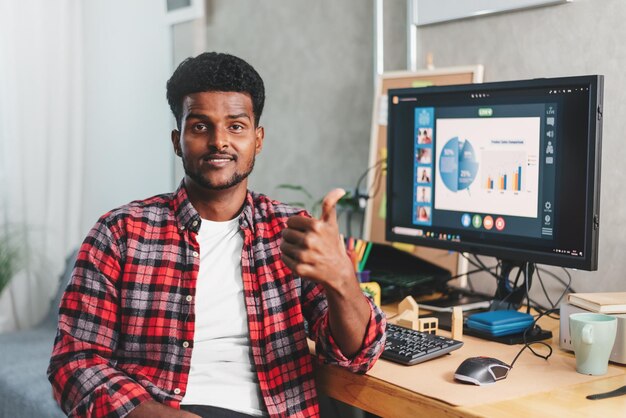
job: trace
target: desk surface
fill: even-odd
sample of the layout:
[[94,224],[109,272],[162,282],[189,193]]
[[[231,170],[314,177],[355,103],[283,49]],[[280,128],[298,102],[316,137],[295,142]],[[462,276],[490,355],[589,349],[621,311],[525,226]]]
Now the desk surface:
[[[399,366],[380,359],[376,366],[378,375],[384,375],[384,379],[370,375],[356,375],[335,366],[319,366],[317,372],[318,389],[331,397],[383,417],[411,417],[418,416],[441,417],[459,417],[564,416],[596,417],[603,416],[626,416],[626,396],[594,401],[586,400],[586,395],[609,391],[626,384],[626,367],[612,367],[612,376],[602,377],[580,383],[569,384],[524,396],[509,398],[503,401],[493,401],[465,406],[456,406],[407,388],[406,373],[415,374],[415,379],[420,379],[420,365],[410,366],[396,380],[392,371]],[[547,318],[540,323],[544,328],[551,329],[555,335],[551,343],[558,360],[572,363],[573,355],[558,348],[558,321]],[[465,338],[465,346],[470,352],[473,344],[493,344],[493,350],[506,347],[509,351],[511,347]],[[550,368],[540,374],[543,379],[550,380]],[[456,352],[461,360],[467,357],[462,348]],[[502,385],[507,379],[494,385]],[[478,391],[482,388],[470,386]],[[510,373],[515,373],[515,367]],[[518,350],[522,346],[515,346]]]

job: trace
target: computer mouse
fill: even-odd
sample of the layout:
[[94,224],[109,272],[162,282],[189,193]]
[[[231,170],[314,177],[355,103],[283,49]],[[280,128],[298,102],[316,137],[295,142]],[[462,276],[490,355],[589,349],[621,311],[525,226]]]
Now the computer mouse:
[[511,367],[507,364],[497,359],[489,357],[470,357],[462,362],[456,370],[454,375],[455,379],[465,382],[477,385],[487,385],[506,378]]

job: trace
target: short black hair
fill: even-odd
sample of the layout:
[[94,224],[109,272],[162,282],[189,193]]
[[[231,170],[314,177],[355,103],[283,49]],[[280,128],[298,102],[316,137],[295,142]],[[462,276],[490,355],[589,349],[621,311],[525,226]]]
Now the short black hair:
[[181,62],[167,83],[167,100],[177,122],[178,128],[181,129],[182,109],[183,101],[186,95],[200,92],[215,91],[248,93],[252,100],[255,123],[257,127],[263,110],[265,98],[264,83],[260,76],[252,66],[242,59],[226,53],[206,52],[194,58],[190,57]]

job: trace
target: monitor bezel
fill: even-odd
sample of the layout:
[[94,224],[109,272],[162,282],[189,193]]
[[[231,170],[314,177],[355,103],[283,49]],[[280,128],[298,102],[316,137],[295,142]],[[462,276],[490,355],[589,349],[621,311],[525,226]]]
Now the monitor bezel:
[[[431,239],[399,235],[393,232],[390,216],[386,216],[385,223],[386,241],[401,242],[422,246],[496,257],[505,260],[524,261],[592,271],[597,270],[598,264],[599,231],[600,217],[601,161],[603,94],[603,75],[588,75],[584,76],[533,79],[486,83],[414,88],[392,89],[388,91],[389,119],[393,111],[392,96],[397,95],[430,95],[440,93],[477,93],[512,89],[560,87],[562,86],[589,85],[589,106],[588,110],[589,124],[587,135],[586,188],[587,193],[586,212],[584,217],[585,249],[583,257],[557,253],[549,253],[526,249],[521,249],[493,244],[473,243]],[[391,215],[393,204],[393,168],[395,151],[392,143],[394,136],[392,123],[387,124],[387,192],[386,213]]]

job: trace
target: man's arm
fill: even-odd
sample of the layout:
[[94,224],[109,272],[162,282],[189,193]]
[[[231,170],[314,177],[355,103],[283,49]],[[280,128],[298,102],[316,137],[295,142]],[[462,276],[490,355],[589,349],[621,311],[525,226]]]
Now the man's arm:
[[[126,416],[140,405],[153,399],[143,386],[114,366],[113,355],[117,347],[119,336],[119,297],[115,284],[120,274],[120,257],[111,232],[104,221],[100,220],[92,230],[81,247],[71,280],[64,294],[60,308],[58,329],[47,375],[53,386],[53,394],[63,410],[71,417]],[[175,417],[180,411],[170,408],[169,417]]]
[[376,325],[377,320],[373,320],[373,308],[361,291],[356,278],[353,265],[347,254],[338,229],[335,206],[337,202],[346,192],[340,189],[335,189],[326,196],[323,203],[321,220],[313,219],[302,216],[292,216],[287,223],[287,227],[283,232],[283,240],[281,247],[283,261],[295,274],[319,284],[323,287],[328,304],[328,323],[333,337],[344,356],[349,358],[354,356],[362,349],[372,324]]

